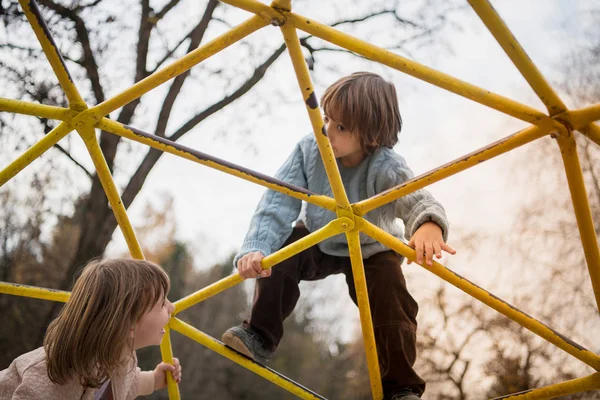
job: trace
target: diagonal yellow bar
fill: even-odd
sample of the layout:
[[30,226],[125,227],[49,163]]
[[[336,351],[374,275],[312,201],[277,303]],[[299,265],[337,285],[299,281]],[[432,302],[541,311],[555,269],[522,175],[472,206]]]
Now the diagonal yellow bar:
[[593,105],[587,106],[577,110],[573,110],[566,112],[569,118],[573,129],[578,129],[582,128],[592,122],[600,120],[600,103],[598,103]]
[[508,56],[512,61],[543,103],[545,104],[551,116],[561,113],[567,110],[565,105],[552,88],[532,61],[488,0],[468,0],[470,4]]
[[245,10],[255,14],[259,16],[267,21],[280,20],[283,18],[283,15],[273,8],[262,3],[254,0],[220,0],[221,2],[226,3]]
[[514,400],[543,400],[576,393],[600,389],[600,373],[597,372],[582,378],[578,378],[536,389],[532,389],[522,392],[493,399],[491,400]]
[[215,352],[235,362],[245,368],[259,375],[302,399],[324,399],[324,398],[281,375],[276,373],[270,369],[249,359],[235,351],[227,347],[220,342],[182,321],[176,318],[172,318],[169,324],[172,330],[176,331],[194,340]]
[[145,259],[141,247],[136,238],[135,233],[125,209],[101,149],[96,138],[94,127],[86,126],[77,129],[88,150],[95,167],[98,175],[119,226],[127,243],[130,252],[133,258],[140,259]]
[[41,139],[5,168],[0,171],[0,187],[2,186],[32,162],[63,138],[70,133],[73,129],[69,123],[61,122],[58,126],[53,129]]
[[66,95],[70,105],[70,108],[79,111],[86,109],[87,105],[79,93],[76,87],[54,40],[43,18],[35,0],[19,0],[19,2],[40,44],[57,78]]
[[567,134],[562,134],[557,136],[557,140],[560,148],[578,226],[585,256],[592,284],[597,306],[600,310],[600,252],[590,206],[588,200],[587,194],[577,151],[577,144],[575,138],[571,132]]
[[383,392],[381,376],[379,365],[369,300],[359,235],[359,231],[355,229],[346,234],[351,262],[357,301],[358,305],[366,356],[371,388],[372,398],[375,400],[379,400],[383,399]]
[[[266,257],[262,260],[261,265],[263,269],[269,269],[286,259],[307,249],[328,238],[336,235],[348,229],[351,229],[353,225],[352,221],[346,218],[338,218],[320,229],[312,233]],[[175,302],[175,311],[172,315],[176,315],[184,310],[237,284],[244,280],[237,272],[232,275],[216,282],[198,291]]]
[[19,100],[15,100],[3,98],[0,97],[0,111],[10,112],[40,117],[50,119],[54,119],[69,122],[78,112],[65,108],[33,103]]
[[368,199],[353,204],[353,209],[357,215],[363,215],[372,210],[406,195],[420,189],[479,164],[483,162],[526,144],[548,134],[549,131],[536,126],[532,126],[491,144],[452,161],[437,168],[416,177],[402,184],[392,188]]
[[326,25],[297,14],[283,12],[289,23],[301,30],[356,53],[371,60],[376,61],[424,81],[487,106],[524,121],[537,125],[549,120],[548,116],[535,109],[466,82],[408,59],[339,31]]
[[591,140],[600,146],[600,127],[594,123],[590,123],[590,124],[582,128],[580,128],[580,131]]
[[[171,342],[170,327],[169,325],[164,327],[165,333],[162,339],[160,346],[162,358],[163,362],[173,365],[173,354]],[[168,396],[170,400],[180,400],[180,394],[178,385],[173,378],[171,372],[166,372]]]
[[[596,370],[600,370],[600,357],[535,319],[519,310],[514,306],[504,301],[433,260],[433,265],[422,264],[424,268],[473,297],[502,314],[578,359]],[[360,217],[356,217],[356,222],[358,229],[416,263],[415,250],[390,234]]]
[[179,144],[157,136],[148,134],[139,130],[130,128],[110,119],[103,118],[97,127],[120,136],[149,146],[154,148],[206,166],[215,169],[293,197],[322,207],[335,212],[335,201],[331,198],[327,196],[304,193],[272,182],[259,177],[263,174],[254,173],[234,164],[227,164],[216,162],[216,157],[212,161],[209,156]]
[[6,282],[0,282],[0,293],[19,296],[34,298],[52,301],[65,302],[70,298],[70,292],[63,291],[52,289],[31,286]]
[[301,48],[296,29],[288,24],[284,24],[281,28],[296,75],[301,93],[306,106],[326,172],[331,186],[334,197],[339,207],[345,209],[349,210],[350,206],[339,172],[336,160],[328,138],[327,138],[323,120],[319,107],[317,97],[315,93]]
[[204,60],[233,44],[268,24],[268,22],[258,16],[254,16],[211,41],[187,54],[180,59],[135,84],[128,89],[105,101],[90,109],[90,114],[97,122],[104,116],[136,99],[165,82],[183,73]]

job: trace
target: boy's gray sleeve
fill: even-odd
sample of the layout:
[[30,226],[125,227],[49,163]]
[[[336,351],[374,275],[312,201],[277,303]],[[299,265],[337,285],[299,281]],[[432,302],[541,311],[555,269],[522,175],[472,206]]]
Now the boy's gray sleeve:
[[[251,252],[259,251],[266,257],[279,249],[292,232],[292,223],[296,221],[300,213],[302,202],[300,200],[272,190],[268,189],[264,194],[257,207],[242,246],[234,260],[234,266],[237,267],[237,261],[244,255]],[[304,169],[303,154],[299,144],[277,172],[275,177],[288,183],[305,188],[307,184]]]
[[[444,241],[447,241],[449,228],[449,224],[443,206],[438,202],[434,198],[428,191],[421,189],[404,196],[396,200],[394,208],[396,217],[403,220],[405,227],[405,238],[409,241],[417,229],[424,223],[430,221],[434,222],[441,227]],[[414,175],[403,159],[390,167],[385,175],[387,182],[384,182],[385,190],[401,184],[413,178]]]

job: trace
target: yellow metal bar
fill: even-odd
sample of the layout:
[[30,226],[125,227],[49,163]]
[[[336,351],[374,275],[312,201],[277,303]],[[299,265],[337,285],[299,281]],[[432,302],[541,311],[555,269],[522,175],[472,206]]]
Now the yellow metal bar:
[[571,132],[557,136],[557,140],[560,148],[573,205],[585,256],[593,288],[594,294],[598,308],[600,309],[600,253],[590,207],[577,151],[577,146],[576,141]]
[[[338,218],[320,229],[312,233],[266,257],[261,262],[262,269],[268,269],[288,258],[305,250],[328,238],[333,236],[353,227],[352,221],[346,218]],[[175,310],[173,315],[176,315],[184,310],[237,284],[244,280],[237,272],[235,274],[216,282],[198,291],[175,302]]]
[[60,120],[68,122],[77,114],[75,111],[65,108],[45,105],[27,102],[25,101],[0,98],[0,112],[4,111],[40,117],[44,118]]
[[[163,363],[173,364],[173,354],[171,342],[170,326],[168,325],[164,327],[165,333],[162,339],[160,346]],[[167,372],[166,374],[168,395],[170,400],[180,400],[180,395],[179,388],[177,382],[173,378],[171,373]]]
[[594,123],[590,123],[590,124],[584,127],[585,128],[580,128],[580,131],[591,140],[600,146],[600,127]]
[[53,129],[41,139],[5,168],[0,171],[0,187],[2,186],[32,162],[72,131],[73,129],[69,123],[61,122],[58,126]]
[[229,4],[255,14],[263,19],[268,22],[273,21],[281,21],[283,17],[282,14],[277,11],[273,8],[266,5],[258,1],[252,0],[221,0],[221,2]]
[[[431,266],[425,263],[421,266],[429,271],[512,320],[595,369],[600,371],[600,357],[533,318],[519,310],[514,306],[504,301],[452,271],[435,261],[434,260]],[[361,231],[379,241],[386,246],[396,251],[416,263],[415,250],[398,239],[362,218],[357,216],[355,223]]]
[[291,11],[292,7],[291,2],[291,0],[273,0],[270,6],[270,7],[281,10],[286,11]]
[[547,115],[535,109],[453,77],[408,59],[339,31],[326,25],[297,14],[284,12],[288,22],[303,31],[361,55],[371,60],[376,61],[439,87],[467,98],[527,122],[538,125],[549,119]]
[[87,105],[79,93],[77,89],[55,42],[42,16],[37,4],[34,0],[19,0],[19,2],[40,44],[57,78],[66,95],[70,105],[70,108],[79,111],[86,109]]
[[547,108],[551,116],[564,112],[568,109],[563,102],[558,96],[526,53],[497,12],[488,0],[468,0],[470,4],[508,56],[512,61]]
[[577,130],[584,127],[590,123],[596,121],[600,120],[600,103],[593,105],[581,108],[582,109],[568,111],[566,114],[570,120],[573,129]]
[[70,296],[70,292],[63,291],[52,289],[31,286],[6,282],[0,282],[0,293],[46,300],[62,302],[66,302]]
[[119,226],[127,243],[130,252],[133,258],[140,259],[144,259],[143,253],[125,209],[101,149],[96,138],[94,128],[87,126],[77,128],[89,152],[96,169],[98,175]]
[[509,399],[530,400],[543,400],[587,391],[600,389],[600,373],[595,373],[585,377],[574,379],[540,388],[528,390],[523,392],[508,395],[493,399],[494,400],[505,400]]
[[353,275],[357,301],[362,329],[364,343],[371,388],[372,398],[375,400],[379,400],[383,399],[383,391],[374,332],[367,287],[364,267],[360,243],[359,231],[355,229],[346,233]]
[[354,204],[353,206],[355,214],[363,215],[372,210],[415,191],[458,173],[483,162],[540,138],[548,133],[548,129],[543,129],[536,126],[532,126],[491,144],[452,161],[433,170],[425,173],[399,185],[370,198]]
[[291,59],[297,78],[299,87],[306,106],[326,172],[331,186],[334,197],[339,207],[343,209],[350,210],[350,205],[340,175],[336,160],[328,138],[327,138],[323,120],[318,103],[317,97],[315,93],[297,34],[296,29],[288,24],[284,24],[281,28]]
[[90,113],[97,123],[104,116],[136,99],[165,82],[183,73],[204,60],[235,43],[245,37],[268,24],[268,22],[257,16],[253,16],[239,25],[186,55],[168,66],[138,82],[126,90],[90,109]]
[[298,384],[281,375],[276,373],[270,369],[261,365],[230,349],[218,341],[177,318],[173,318],[170,322],[171,329],[180,333],[194,340],[217,353],[231,360],[245,368],[259,375],[295,395],[303,399],[322,399],[324,398],[312,392]]
[[180,157],[232,175],[290,196],[322,207],[335,212],[336,206],[335,201],[331,198],[326,196],[309,194],[293,190],[288,187],[279,185],[251,174],[240,167],[233,164],[227,165],[222,164],[209,159],[204,154],[200,155],[199,152],[163,138],[152,135],[153,137],[140,131],[133,130],[115,121],[103,118],[97,127],[120,136],[149,146],[161,151],[175,155]]

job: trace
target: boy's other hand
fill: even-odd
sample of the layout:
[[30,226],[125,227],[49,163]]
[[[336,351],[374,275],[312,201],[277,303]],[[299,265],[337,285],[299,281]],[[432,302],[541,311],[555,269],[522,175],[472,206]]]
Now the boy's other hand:
[[246,254],[239,259],[237,265],[238,272],[244,279],[255,278],[259,275],[264,278],[271,276],[271,269],[267,269],[263,270],[261,266],[261,261],[265,256],[260,252],[252,252],[247,254]]
[[[419,264],[423,264],[423,255],[425,255],[426,264],[432,266],[433,253],[439,260],[442,256],[442,249],[452,255],[456,254],[456,250],[444,242],[441,227],[433,222],[425,222],[415,231],[408,244],[416,250],[416,262]],[[412,261],[408,259],[407,263],[410,264]]]

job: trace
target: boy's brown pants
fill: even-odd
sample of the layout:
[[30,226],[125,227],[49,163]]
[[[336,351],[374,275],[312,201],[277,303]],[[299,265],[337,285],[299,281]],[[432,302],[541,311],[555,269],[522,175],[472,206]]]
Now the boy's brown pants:
[[[401,257],[393,251],[385,251],[364,260],[369,299],[385,398],[390,398],[398,389],[409,388],[420,395],[425,389],[425,383],[412,368],[416,357],[416,334],[418,305],[408,292],[401,267]],[[300,293],[298,285],[301,280],[319,280],[333,274],[344,273],[352,300],[356,303],[356,296],[350,258],[331,256],[323,253],[316,245],[274,266],[271,277],[257,280],[251,317],[243,323],[261,333],[273,350],[277,347],[283,335],[283,322],[292,312],[299,298]],[[295,228],[284,245],[291,243],[305,236],[309,233],[303,226]]]

